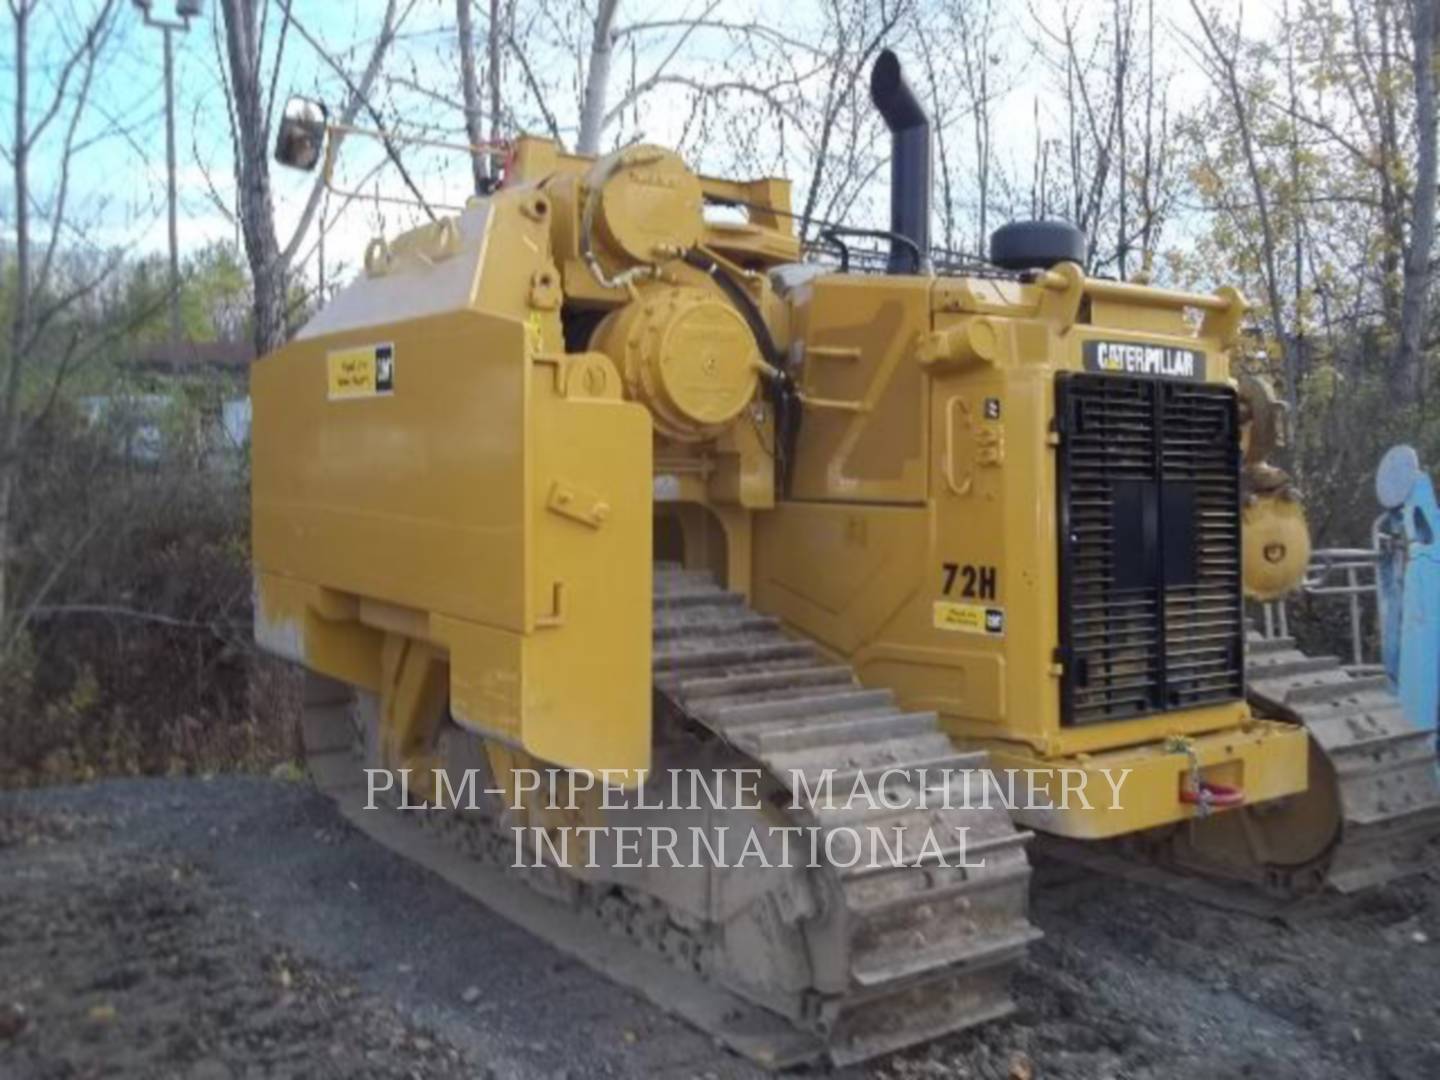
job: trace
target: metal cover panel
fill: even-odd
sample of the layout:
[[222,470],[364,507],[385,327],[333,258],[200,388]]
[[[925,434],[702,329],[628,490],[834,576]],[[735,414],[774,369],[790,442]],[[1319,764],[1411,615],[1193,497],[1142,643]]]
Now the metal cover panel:
[[1239,436],[1235,393],[1226,386],[1067,372],[1056,380],[1059,482],[1062,698],[1062,723],[1069,725],[1095,723],[1216,704],[1243,697],[1243,619],[1240,570]]

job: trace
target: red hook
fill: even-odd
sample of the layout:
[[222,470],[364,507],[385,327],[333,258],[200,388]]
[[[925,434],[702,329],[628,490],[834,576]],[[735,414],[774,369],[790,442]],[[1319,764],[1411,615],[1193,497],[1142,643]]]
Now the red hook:
[[1244,801],[1244,789],[1231,785],[1215,783],[1202,780],[1198,789],[1189,787],[1182,787],[1180,794],[1181,803],[1198,804],[1204,803],[1215,808],[1226,808],[1241,805]]

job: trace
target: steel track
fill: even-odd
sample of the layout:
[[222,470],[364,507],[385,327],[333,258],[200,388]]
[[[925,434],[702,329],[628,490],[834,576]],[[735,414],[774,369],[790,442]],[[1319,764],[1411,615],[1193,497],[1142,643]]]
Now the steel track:
[[[389,846],[435,870],[513,920],[683,1017],[751,1060],[778,1067],[824,1057],[841,1064],[870,1058],[1002,1016],[1011,1010],[1008,977],[1039,932],[1027,921],[1028,834],[1015,830],[1005,810],[934,804],[901,810],[849,805],[843,795],[857,779],[873,788],[888,769],[905,784],[920,771],[984,769],[985,754],[958,751],[930,713],[906,713],[888,691],[862,688],[846,665],[835,663],[699,573],[660,567],[655,576],[654,653],[657,728],[666,738],[719,743],[761,769],[792,795],[797,773],[815,788],[826,771],[834,781],[832,801],[815,798],[790,813],[797,823],[825,828],[903,830],[905,852],[916,853],[925,834],[957,838],[945,854],[959,858],[961,843],[981,869],[906,862],[811,869],[813,901],[773,931],[806,956],[813,982],[803,994],[782,999],[744,980],[745,959],[716,932],[632,886],[578,879],[559,869],[516,873],[502,815],[365,813],[358,806],[363,781],[354,696],[347,687],[322,682],[306,703],[305,740],[312,775],[357,824]],[[1250,693],[1259,711],[1306,725],[1333,776],[1338,815],[1331,840],[1315,858],[1203,867],[1226,880],[1196,881],[1193,861],[1156,858],[1154,844],[1047,848],[1096,872],[1141,879],[1194,894],[1198,901],[1262,915],[1324,886],[1349,893],[1414,870],[1440,829],[1440,799],[1431,734],[1410,728],[1383,680],[1353,678],[1332,658],[1307,657],[1291,641],[1251,639],[1247,669]]]
[[[860,688],[849,668],[825,659],[814,645],[794,639],[702,574],[660,567],[655,576],[654,657],[657,726],[672,742],[676,736],[722,744],[765,772],[792,797],[783,804],[796,825],[821,829],[901,831],[902,862],[810,868],[812,902],[770,930],[779,948],[800,952],[811,983],[801,994],[780,996],[743,978],[754,942],[738,943],[633,887],[576,879],[557,869],[547,873],[508,871],[513,849],[500,814],[364,812],[360,805],[364,782],[354,695],[339,684],[317,681],[307,701],[304,734],[310,772],[356,824],[402,854],[415,858],[534,932],[704,1029],[730,1048],[763,1065],[783,1066],[824,1057],[839,1065],[860,1061],[1003,1016],[1012,1010],[1008,977],[1040,932],[1028,922],[1028,834],[1016,830],[1003,806],[974,808],[919,799],[919,771],[985,769],[984,753],[958,753],[931,713],[902,712],[889,692]],[[869,791],[888,770],[895,810],[849,799],[857,784]],[[543,893],[529,905],[515,901],[517,879]],[[918,857],[927,832],[943,850],[941,860]],[[808,778],[815,800],[795,799],[795,772]],[[833,780],[828,800],[819,780],[827,771]],[[658,956],[669,962],[664,976],[653,966]]]
[[1270,803],[1218,813],[1214,817],[1099,843],[1045,837],[1037,850],[1063,863],[1177,892],[1206,905],[1268,918],[1301,918],[1332,909],[1337,899],[1423,870],[1433,861],[1440,832],[1440,781],[1433,730],[1416,729],[1405,717],[1399,700],[1383,676],[1352,676],[1336,657],[1306,655],[1290,638],[1267,639],[1251,632],[1247,640],[1246,693],[1256,714],[1304,726],[1312,738],[1309,785],[1304,793]]
[[1434,731],[1414,727],[1404,715],[1400,701],[1384,676],[1351,676],[1336,657],[1308,656],[1289,638],[1265,639],[1252,633],[1247,643],[1247,692],[1257,711],[1304,725],[1333,772],[1340,813],[1333,845],[1312,866],[1271,868],[1269,886],[1296,892],[1310,891],[1317,883],[1341,893],[1352,893],[1413,873],[1423,862],[1440,830],[1440,773],[1437,769]]

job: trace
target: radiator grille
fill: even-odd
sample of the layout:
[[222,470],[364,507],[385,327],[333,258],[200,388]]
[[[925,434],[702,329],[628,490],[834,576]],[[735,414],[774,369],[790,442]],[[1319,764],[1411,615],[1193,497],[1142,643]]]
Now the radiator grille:
[[1079,373],[1057,377],[1057,427],[1061,437],[1059,451],[1062,719],[1065,724],[1087,724],[1234,700],[1243,696],[1243,636],[1240,567],[1238,426],[1235,393],[1225,386]]

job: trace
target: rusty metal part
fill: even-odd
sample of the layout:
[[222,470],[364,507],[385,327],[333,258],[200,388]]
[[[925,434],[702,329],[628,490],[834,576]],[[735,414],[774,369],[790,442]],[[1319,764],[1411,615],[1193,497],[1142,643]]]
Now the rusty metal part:
[[[1012,1009],[1008,976],[1040,933],[1028,922],[1028,834],[1015,829],[1003,804],[975,807],[912,799],[906,809],[846,805],[847,779],[893,771],[891,793],[918,795],[916,769],[984,769],[985,754],[958,752],[930,713],[904,713],[889,692],[861,689],[848,668],[829,661],[811,644],[793,639],[701,573],[666,568],[656,574],[654,635],[657,708],[657,761],[727,761],[763,770],[786,797],[772,800],[770,809],[798,827],[901,830],[902,862],[803,868],[803,895],[793,895],[795,877],[774,868],[712,868],[706,895],[760,897],[707,920],[686,909],[673,877],[620,880],[559,867],[524,872],[525,882],[646,951],[667,958],[681,980],[656,998],[750,1059],[773,1067],[824,1056],[838,1064],[859,1061],[1005,1015]],[[313,679],[303,725],[310,770],[320,788],[350,803],[364,783],[361,763],[377,764],[375,699],[333,682]],[[497,870],[514,862],[506,810],[491,800],[477,814],[452,810],[352,816],[366,831],[394,830],[396,817],[423,822],[461,851]],[[581,958],[627,982],[644,964],[597,947],[581,928],[534,931],[565,940]],[[435,751],[449,768],[485,767],[478,739],[453,728],[442,734]],[[963,846],[969,867],[937,863],[918,856],[926,832]],[[795,796],[793,769],[812,780],[832,769],[831,798]],[[406,855],[420,847],[402,838],[392,844]],[[679,810],[659,817],[680,825]],[[471,891],[490,904],[490,888]]]

